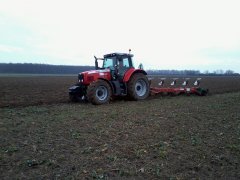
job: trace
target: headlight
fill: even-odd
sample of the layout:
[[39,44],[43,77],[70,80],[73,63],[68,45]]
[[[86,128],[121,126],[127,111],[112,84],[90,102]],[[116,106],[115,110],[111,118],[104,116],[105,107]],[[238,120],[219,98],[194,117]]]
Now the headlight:
[[78,73],[78,80],[79,82],[83,82],[84,76],[84,75],[80,73],[79,75]]

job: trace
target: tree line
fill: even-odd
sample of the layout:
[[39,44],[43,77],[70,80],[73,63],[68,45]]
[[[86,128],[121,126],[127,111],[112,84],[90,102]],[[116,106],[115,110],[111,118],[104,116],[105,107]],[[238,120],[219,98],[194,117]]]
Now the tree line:
[[40,64],[24,63],[0,63],[0,73],[9,73],[30,74],[78,74],[79,72],[86,71],[93,69],[95,68],[92,66],[75,66],[57,65]]
[[239,73],[235,73],[234,71],[230,70],[225,70],[227,71],[221,70],[216,70],[211,72],[209,71],[200,72],[199,70],[147,70],[148,74],[151,75],[189,75],[193,76],[195,75],[212,76],[236,76],[240,75]]
[[[94,66],[77,66],[57,65],[39,64],[25,63],[0,63],[0,73],[9,73],[9,74],[13,73],[26,74],[78,74],[79,72],[91,70],[95,68]],[[202,73],[198,70],[146,70],[149,75],[208,75],[212,76],[217,75],[238,75],[240,74],[233,72],[235,71],[229,70],[224,71],[222,70],[216,70],[212,72],[208,71],[206,71]]]

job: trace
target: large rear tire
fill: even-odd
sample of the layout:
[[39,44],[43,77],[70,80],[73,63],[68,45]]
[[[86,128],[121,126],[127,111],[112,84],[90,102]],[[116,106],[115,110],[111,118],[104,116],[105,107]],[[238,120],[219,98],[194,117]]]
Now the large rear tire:
[[143,100],[147,98],[149,96],[150,88],[149,82],[147,78],[144,74],[140,73],[138,73],[133,75],[128,83],[128,95],[131,99],[136,100]]
[[99,105],[107,103],[110,101],[112,94],[112,90],[110,86],[106,81],[102,80],[98,80],[96,81],[91,83],[88,87],[87,91],[87,95],[88,101],[95,105]]

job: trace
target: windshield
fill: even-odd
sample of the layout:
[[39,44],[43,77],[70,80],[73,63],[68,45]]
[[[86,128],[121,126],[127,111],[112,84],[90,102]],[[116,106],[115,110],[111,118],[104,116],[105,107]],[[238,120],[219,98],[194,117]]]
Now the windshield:
[[108,68],[113,69],[116,64],[116,57],[107,57],[109,58],[104,58],[103,65],[102,67],[104,68]]

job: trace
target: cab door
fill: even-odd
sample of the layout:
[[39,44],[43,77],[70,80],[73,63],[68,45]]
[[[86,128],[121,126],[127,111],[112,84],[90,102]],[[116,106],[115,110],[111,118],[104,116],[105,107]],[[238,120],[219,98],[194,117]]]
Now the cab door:
[[126,57],[122,57],[118,59],[118,65],[117,63],[118,73],[118,77],[121,79],[123,79],[124,75],[125,75],[126,71],[132,67],[131,61],[131,57],[130,57],[124,56]]

